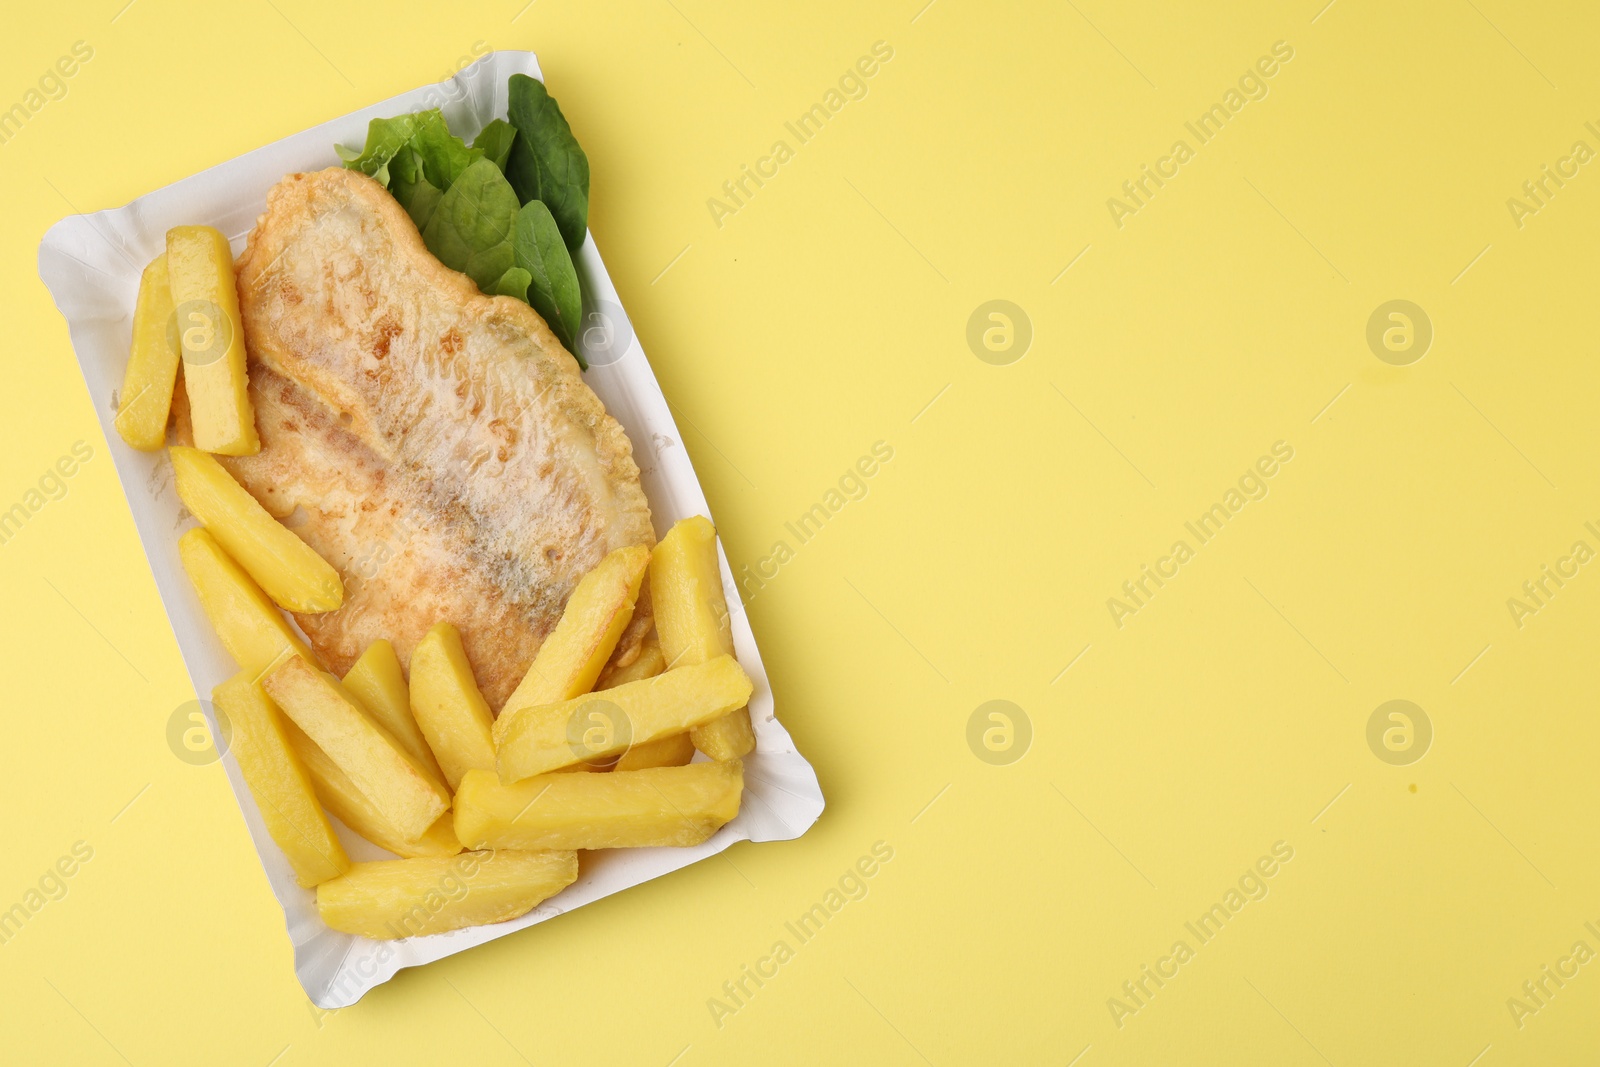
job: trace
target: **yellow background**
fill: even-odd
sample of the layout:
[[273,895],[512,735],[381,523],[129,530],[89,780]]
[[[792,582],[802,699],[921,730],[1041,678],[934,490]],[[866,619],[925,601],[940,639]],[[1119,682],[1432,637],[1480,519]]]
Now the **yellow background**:
[[[1600,175],[1592,162],[1519,230],[1505,203],[1600,120],[1594,17],[1496,0],[1197,5],[904,3],[762,6],[701,1],[479,4],[111,1],[15,8],[0,39],[0,105],[10,105],[80,39],[95,55],[0,153],[7,388],[0,392],[0,507],[13,503],[80,438],[96,455],[0,552],[5,689],[3,909],[81,839],[95,856],[0,952],[6,1061],[97,1064],[425,1062],[823,1063],[1553,1064],[1594,1062],[1600,965],[1589,964],[1519,1030],[1505,1003],[1600,921],[1595,755],[1600,569],[1590,564],[1519,630],[1505,602],[1600,521],[1593,316]],[[292,977],[288,939],[219,766],[186,766],[166,746],[167,717],[192,697],[60,319],[35,273],[38,238],[61,215],[113,206],[264,143],[448,74],[478,45],[535,50],[593,165],[593,231],[682,427],[735,568],[755,563],[879,439],[895,456],[749,605],[783,719],[820,774],[829,810],[798,842],[749,846],[387,984],[347,1011],[315,1013]],[[1296,451],[1269,487],[1120,630],[1105,602],[1280,439]],[[1280,39],[1295,58],[1120,230],[1105,204]],[[1139,1012],[1116,1027],[1106,1004],[1280,839],[1295,858]],[[895,58],[720,229],[705,204],[880,39]],[[744,1007],[717,1027],[706,1004],[880,839],[895,858]],[[1368,315],[1397,297],[1425,308],[1436,336],[1421,362],[1393,368],[1367,349]],[[1425,759],[1392,767],[1367,748],[1367,718],[1388,699],[1416,701],[1436,731]],[[1020,362],[992,367],[967,348],[967,317],[996,297],[1025,308],[1035,339]],[[1024,759],[993,767],[968,750],[967,718],[991,698],[1024,708],[1034,732]]]

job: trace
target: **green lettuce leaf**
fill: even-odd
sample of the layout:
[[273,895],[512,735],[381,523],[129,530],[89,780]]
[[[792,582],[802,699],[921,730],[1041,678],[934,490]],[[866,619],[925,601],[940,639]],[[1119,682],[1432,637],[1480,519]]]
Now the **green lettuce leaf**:
[[367,139],[364,147],[359,153],[339,145],[335,147],[346,168],[359,170],[387,186],[389,182],[389,163],[410,142],[416,131],[419,115],[403,115],[385,119],[374,119],[369,123]]
[[450,132],[441,112],[437,109],[416,114],[416,129],[409,143],[421,157],[424,175],[429,183],[445,192],[473,162],[483,157],[483,152],[468,147],[464,141]]
[[425,229],[442,195],[442,191],[428,181],[423,175],[421,157],[416,151],[408,146],[395,156],[389,165],[390,180],[389,187],[398,202],[405,208],[420,232]]

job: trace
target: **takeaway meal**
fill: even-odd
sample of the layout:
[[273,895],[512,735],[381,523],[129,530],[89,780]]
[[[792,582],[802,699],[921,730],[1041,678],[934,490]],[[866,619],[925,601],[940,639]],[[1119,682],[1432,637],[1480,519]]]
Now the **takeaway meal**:
[[[555,101],[535,78],[511,76],[508,111],[466,144],[435,110],[371,121],[364,146],[337,149],[344,165],[281,179],[235,263],[225,236],[209,226],[176,226],[141,278],[116,430],[131,448],[167,451],[181,503],[198,523],[178,538],[179,557],[218,639],[239,669],[211,695],[265,826],[329,928],[374,938],[406,938],[517,918],[577,880],[583,850],[698,845],[739,813],[745,757],[756,747],[747,706],[753,686],[736,660],[711,521],[685,518],[657,541],[629,439],[584,380],[581,283],[571,255],[587,239],[588,162]],[[331,820],[395,857],[353,863]],[[441,896],[440,880],[460,878],[469,892]]]

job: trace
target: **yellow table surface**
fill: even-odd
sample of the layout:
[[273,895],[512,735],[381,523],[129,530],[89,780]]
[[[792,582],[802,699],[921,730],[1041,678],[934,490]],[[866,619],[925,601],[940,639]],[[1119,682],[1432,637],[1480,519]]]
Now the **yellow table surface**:
[[[6,692],[0,787],[8,820],[0,883],[0,976],[6,1062],[95,1064],[542,1063],[1563,1064],[1596,1063],[1600,936],[1594,641],[1600,621],[1594,267],[1600,219],[1600,99],[1593,13],[1501,1],[1189,5],[906,3],[767,6],[713,2],[427,4],[101,2],[8,11],[0,106],[23,105],[0,141],[7,386],[0,394],[0,511],[20,502],[29,517],[0,544]],[[62,215],[116,205],[251,148],[445,75],[491,48],[533,48],[593,164],[592,229],[685,435],[735,569],[766,573],[748,606],[784,721],[821,776],[829,810],[800,841],[735,848],[717,858],[392,982],[338,1013],[314,1011],[292,976],[288,938],[220,767],[176,759],[165,729],[190,691],[61,320],[36,275],[37,240]],[[819,903],[828,920],[804,940],[788,926]],[[802,140],[788,127],[817,103],[829,117]],[[827,519],[803,541],[789,526],[820,503]],[[846,875],[875,849],[893,857],[859,882]],[[876,446],[893,457],[859,481],[850,472]]]

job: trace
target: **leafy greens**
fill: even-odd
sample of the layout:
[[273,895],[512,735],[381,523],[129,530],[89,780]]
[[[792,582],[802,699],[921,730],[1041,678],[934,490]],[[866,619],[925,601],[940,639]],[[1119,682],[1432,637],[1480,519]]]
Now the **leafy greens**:
[[505,173],[524,204],[538,199],[549,208],[569,249],[575,249],[582,245],[587,229],[589,170],[586,155],[578,144],[556,101],[551,97],[540,82],[526,75],[512,74],[508,84],[508,119],[518,132]]
[[580,248],[587,233],[589,165],[558,105],[538,80],[516,73],[510,77],[508,118],[491,120],[470,144],[451,133],[440,109],[371,120],[365,145],[359,150],[335,146],[345,167],[361,171],[385,186],[409,215],[430,251],[446,266],[469,275],[483,293],[522,299],[537,311],[584,370],[588,367],[576,345],[582,312],[581,284],[569,250]]

